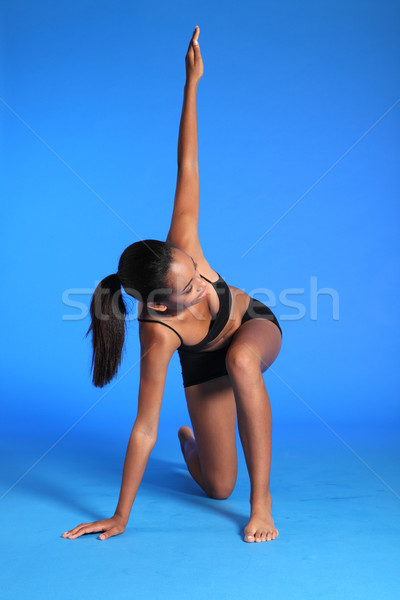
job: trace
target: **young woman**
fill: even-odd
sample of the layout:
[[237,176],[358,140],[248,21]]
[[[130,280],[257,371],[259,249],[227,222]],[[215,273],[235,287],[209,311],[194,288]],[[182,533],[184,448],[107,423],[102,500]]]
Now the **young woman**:
[[118,272],[103,279],[94,292],[90,308],[92,321],[88,331],[93,333],[93,384],[101,388],[117,374],[124,343],[126,310],[120,288],[138,300],[139,335],[141,348],[140,379],[137,415],[127,447],[119,499],[114,515],[110,518],[90,523],[82,523],[62,535],[72,540],[86,533],[102,532],[101,540],[124,532],[150,454],[156,443],[160,410],[168,366],[173,353],[178,350],[182,371],[184,389],[192,428],[183,425],[178,432],[182,452],[190,474],[208,496],[218,499],[228,498],[234,488],[237,474],[236,417],[251,484],[249,521],[244,529],[244,540],[248,542],[274,540],[278,534],[272,516],[272,502],[269,483],[270,473],[272,420],[270,402],[262,374],[275,360],[281,348],[282,332],[276,317],[266,305],[227,283],[209,264],[203,254],[198,237],[199,198],[198,143],[196,107],[197,85],[203,74],[203,64],[198,41],[200,30],[196,25],[186,56],[186,79],[178,145],[178,174],[172,219],[166,241],[146,240],[129,245],[120,256]]

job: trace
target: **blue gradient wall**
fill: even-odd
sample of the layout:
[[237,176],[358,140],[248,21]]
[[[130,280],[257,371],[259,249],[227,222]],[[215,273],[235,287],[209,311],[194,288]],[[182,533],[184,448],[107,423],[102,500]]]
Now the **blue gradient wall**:
[[[308,406],[331,425],[399,424],[399,319],[398,308],[399,276],[399,147],[400,95],[398,73],[400,6],[394,2],[217,2],[115,2],[16,2],[1,4],[1,177],[2,313],[1,382],[5,418],[2,425],[10,431],[63,431],[92,407],[79,427],[126,436],[135,418],[139,378],[138,326],[131,320],[123,363],[118,376],[106,389],[93,388],[90,377],[90,340],[83,337],[89,325],[87,310],[94,287],[105,276],[115,271],[123,248],[139,239],[167,237],[175,190],[177,141],[185,78],[184,60],[193,27],[198,24],[205,72],[198,89],[200,193],[200,236],[207,261],[229,282],[270,305],[284,329],[282,352],[265,376],[276,424],[305,427],[316,418]],[[177,354],[169,368],[161,419],[162,432],[188,421]],[[72,293],[83,309],[65,305]],[[132,315],[136,316],[136,302],[130,301]]]

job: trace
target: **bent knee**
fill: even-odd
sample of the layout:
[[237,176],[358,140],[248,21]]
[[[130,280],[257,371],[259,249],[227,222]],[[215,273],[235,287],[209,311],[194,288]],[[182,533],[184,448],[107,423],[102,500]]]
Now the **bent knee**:
[[217,499],[227,499],[232,493],[235,486],[236,480],[236,476],[234,479],[233,476],[230,480],[222,481],[208,481],[204,486],[205,491],[210,498]]
[[225,359],[226,368],[229,374],[240,372],[248,374],[253,371],[259,370],[259,358],[246,348],[238,346],[237,347],[231,346],[228,350]]
[[217,499],[226,499],[232,494],[233,488],[233,487],[210,486],[209,486],[207,489],[207,494],[210,498]]

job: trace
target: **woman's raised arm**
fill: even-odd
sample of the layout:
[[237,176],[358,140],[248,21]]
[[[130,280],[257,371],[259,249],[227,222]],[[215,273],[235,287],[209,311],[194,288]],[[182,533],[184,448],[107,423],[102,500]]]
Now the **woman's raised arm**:
[[198,39],[200,30],[197,25],[191,39],[186,57],[186,81],[184,89],[184,95],[182,112],[179,130],[178,147],[178,170],[173,212],[170,227],[166,241],[198,257],[202,254],[198,237],[199,203],[199,181],[198,148],[197,109],[196,103],[198,82],[203,74],[203,66]]
[[178,146],[178,157],[177,155],[178,168],[185,166],[192,168],[198,169],[198,137],[196,107],[196,96],[198,83],[203,74],[203,63],[198,40],[200,29],[196,26],[185,58],[186,70],[186,82],[184,88],[184,96],[182,112],[179,131]]

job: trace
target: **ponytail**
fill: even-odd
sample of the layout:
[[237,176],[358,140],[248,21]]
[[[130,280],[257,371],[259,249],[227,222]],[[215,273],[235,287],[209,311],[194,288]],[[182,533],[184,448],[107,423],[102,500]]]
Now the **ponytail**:
[[[121,362],[126,330],[126,318],[127,310],[122,295],[122,286],[126,294],[141,302],[147,302],[149,295],[153,294],[152,301],[162,302],[169,296],[165,290],[169,288],[167,275],[173,259],[172,251],[174,247],[171,243],[151,239],[147,239],[129,245],[123,252],[119,260],[117,272],[104,278],[96,288],[90,304],[91,324],[85,336],[92,331],[93,335],[92,341],[93,351],[91,368],[93,372],[93,384],[97,387],[103,387],[113,379]],[[154,295],[154,290],[159,290],[158,294]]]
[[92,331],[92,344],[93,350],[91,368],[93,372],[92,383],[97,387],[103,387],[111,381],[116,374],[121,363],[123,346],[125,338],[126,322],[125,318],[127,313],[126,307],[122,296],[121,283],[117,273],[105,277],[98,285],[92,297],[90,307],[91,323],[85,337]]

